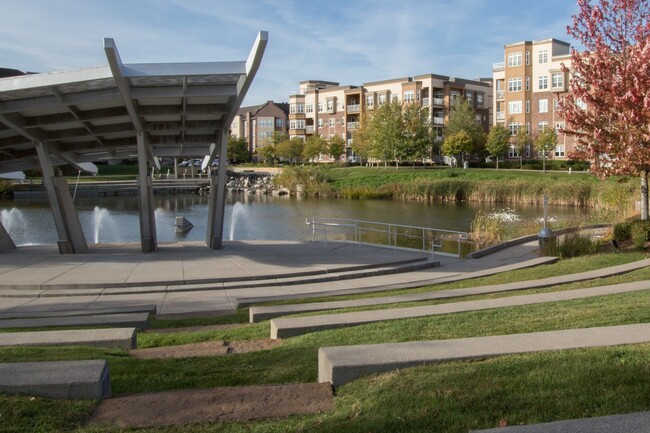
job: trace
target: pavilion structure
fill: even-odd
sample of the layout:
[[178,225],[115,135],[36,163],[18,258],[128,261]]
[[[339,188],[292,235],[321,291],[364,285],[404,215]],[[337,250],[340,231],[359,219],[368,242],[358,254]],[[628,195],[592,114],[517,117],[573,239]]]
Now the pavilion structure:
[[[268,33],[261,30],[246,60],[192,63],[161,63],[135,64],[123,63],[113,39],[104,39],[104,50],[109,65],[84,69],[0,78],[0,174],[40,168],[58,236],[58,245],[60,253],[84,253],[88,248],[66,179],[56,174],[56,167],[67,164],[86,172],[94,166],[90,162],[138,158],[138,195],[141,247],[143,252],[154,252],[158,248],[152,197],[151,168],[160,169],[159,157],[204,157],[202,169],[208,167],[216,157],[220,161],[212,181],[205,243],[210,249],[222,248],[225,195],[228,129],[248,90],[260,65],[268,40]],[[10,236],[0,223],[0,249],[15,248]]]

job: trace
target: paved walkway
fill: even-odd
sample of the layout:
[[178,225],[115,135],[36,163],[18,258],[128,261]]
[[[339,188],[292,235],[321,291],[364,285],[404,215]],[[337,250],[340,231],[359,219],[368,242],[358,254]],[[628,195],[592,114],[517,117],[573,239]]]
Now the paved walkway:
[[[0,253],[0,296],[2,300],[0,311],[100,308],[115,306],[157,304],[159,314],[202,312],[225,313],[237,308],[239,299],[302,297],[342,292],[374,290],[422,285],[433,280],[451,279],[473,271],[477,277],[483,272],[493,273],[492,268],[514,266],[538,256],[537,242],[512,247],[479,259],[462,260],[436,255],[433,260],[440,262],[440,266],[411,272],[332,281],[316,282],[309,280],[302,284],[298,280],[285,285],[282,279],[294,279],[301,275],[325,274],[353,269],[369,268],[429,259],[429,254],[374,246],[340,243],[265,241],[236,241],[226,242],[223,250],[210,250],[198,242],[183,242],[160,245],[158,253],[140,254],[137,244],[92,246],[88,255],[60,255],[54,245],[22,247],[14,251]],[[56,297],[47,297],[43,290],[57,290]],[[228,284],[245,282],[238,288],[228,288]],[[180,290],[168,290],[171,286]]]

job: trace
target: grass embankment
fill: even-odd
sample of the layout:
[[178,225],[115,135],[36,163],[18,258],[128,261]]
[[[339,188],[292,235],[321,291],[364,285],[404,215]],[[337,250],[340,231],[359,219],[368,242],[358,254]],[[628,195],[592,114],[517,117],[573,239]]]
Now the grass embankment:
[[492,203],[503,203],[542,204],[544,195],[548,196],[549,204],[600,208],[605,207],[620,209],[629,204],[630,197],[637,197],[638,183],[632,179],[627,180],[615,179],[604,181],[585,173],[551,172],[546,173],[529,171],[472,169],[416,169],[338,168],[325,170],[324,175],[332,189],[337,195],[347,198],[377,198],[410,199],[433,201],[457,201],[462,200]]
[[[336,389],[336,409],[331,413],[243,423],[235,422],[139,430],[149,432],[232,432],[341,431],[466,432],[471,429],[648,410],[650,405],[650,344],[612,348],[601,348],[500,357],[485,361],[444,363],[363,378]],[[115,394],[220,386],[317,381],[317,348],[325,346],[454,338],[646,322],[650,320],[650,292],[636,292],[580,300],[375,323],[356,327],[319,332],[285,340],[282,346],[267,351],[218,357],[158,360],[135,360],[126,351],[85,348],[0,348],[0,362],[100,358],[109,360],[113,390]],[[37,398],[0,396],[0,431],[121,431],[115,428],[99,429],[79,427],[96,403],[53,401]],[[640,253],[586,257],[561,261],[556,264],[474,280],[430,287],[436,290],[516,281],[577,272],[640,259]],[[210,339],[237,340],[267,338],[269,331],[268,322],[237,328],[206,332],[166,334],[145,333],[138,336],[141,347],[177,344]],[[650,271],[643,269],[629,274],[581,284],[600,285],[648,279]],[[225,318],[167,322],[179,326],[225,322]],[[244,322],[246,313],[242,310],[234,320]],[[154,327],[163,327],[163,321],[154,320]],[[560,290],[568,288],[561,286],[542,290]]]

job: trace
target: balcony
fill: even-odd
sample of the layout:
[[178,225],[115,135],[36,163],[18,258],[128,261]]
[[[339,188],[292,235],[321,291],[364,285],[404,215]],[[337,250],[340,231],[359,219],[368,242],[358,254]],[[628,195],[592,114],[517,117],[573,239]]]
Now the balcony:
[[424,107],[428,107],[430,104],[430,98],[426,97],[422,99],[422,106]]
[[496,96],[497,100],[505,100],[505,91],[499,90],[496,92]]
[[442,117],[433,117],[433,124],[436,125],[443,125],[444,123],[444,118]]
[[359,128],[360,122],[347,122],[347,129],[350,130],[355,130]]
[[505,119],[505,113],[504,111],[500,111],[496,113],[496,117],[497,121],[504,121]]
[[351,146],[353,142],[353,139],[347,139],[347,146]]
[[442,106],[444,105],[444,98],[434,97],[433,100],[433,105]]
[[305,128],[306,133],[314,133],[315,127],[314,129],[314,125],[307,125]]
[[501,70],[505,68],[505,62],[498,62],[493,64],[493,71],[496,70]]
[[347,112],[350,113],[359,113],[361,109],[361,106],[358,104],[354,104],[356,105],[348,105],[347,108]]

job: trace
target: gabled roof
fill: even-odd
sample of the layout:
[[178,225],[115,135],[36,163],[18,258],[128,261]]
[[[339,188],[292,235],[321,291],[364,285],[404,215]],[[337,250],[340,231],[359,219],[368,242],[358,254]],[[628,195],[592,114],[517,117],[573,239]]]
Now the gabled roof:
[[55,165],[137,157],[136,137],[139,131],[144,134],[148,157],[153,164],[159,156],[216,156],[217,148],[213,145],[228,128],[240,105],[257,71],[268,40],[268,32],[260,32],[246,60],[225,62],[128,64],[122,63],[113,39],[104,39],[104,48],[108,61],[106,66],[49,73],[17,76],[0,79],[0,173],[24,170],[40,167],[33,142],[40,141],[48,144]]

